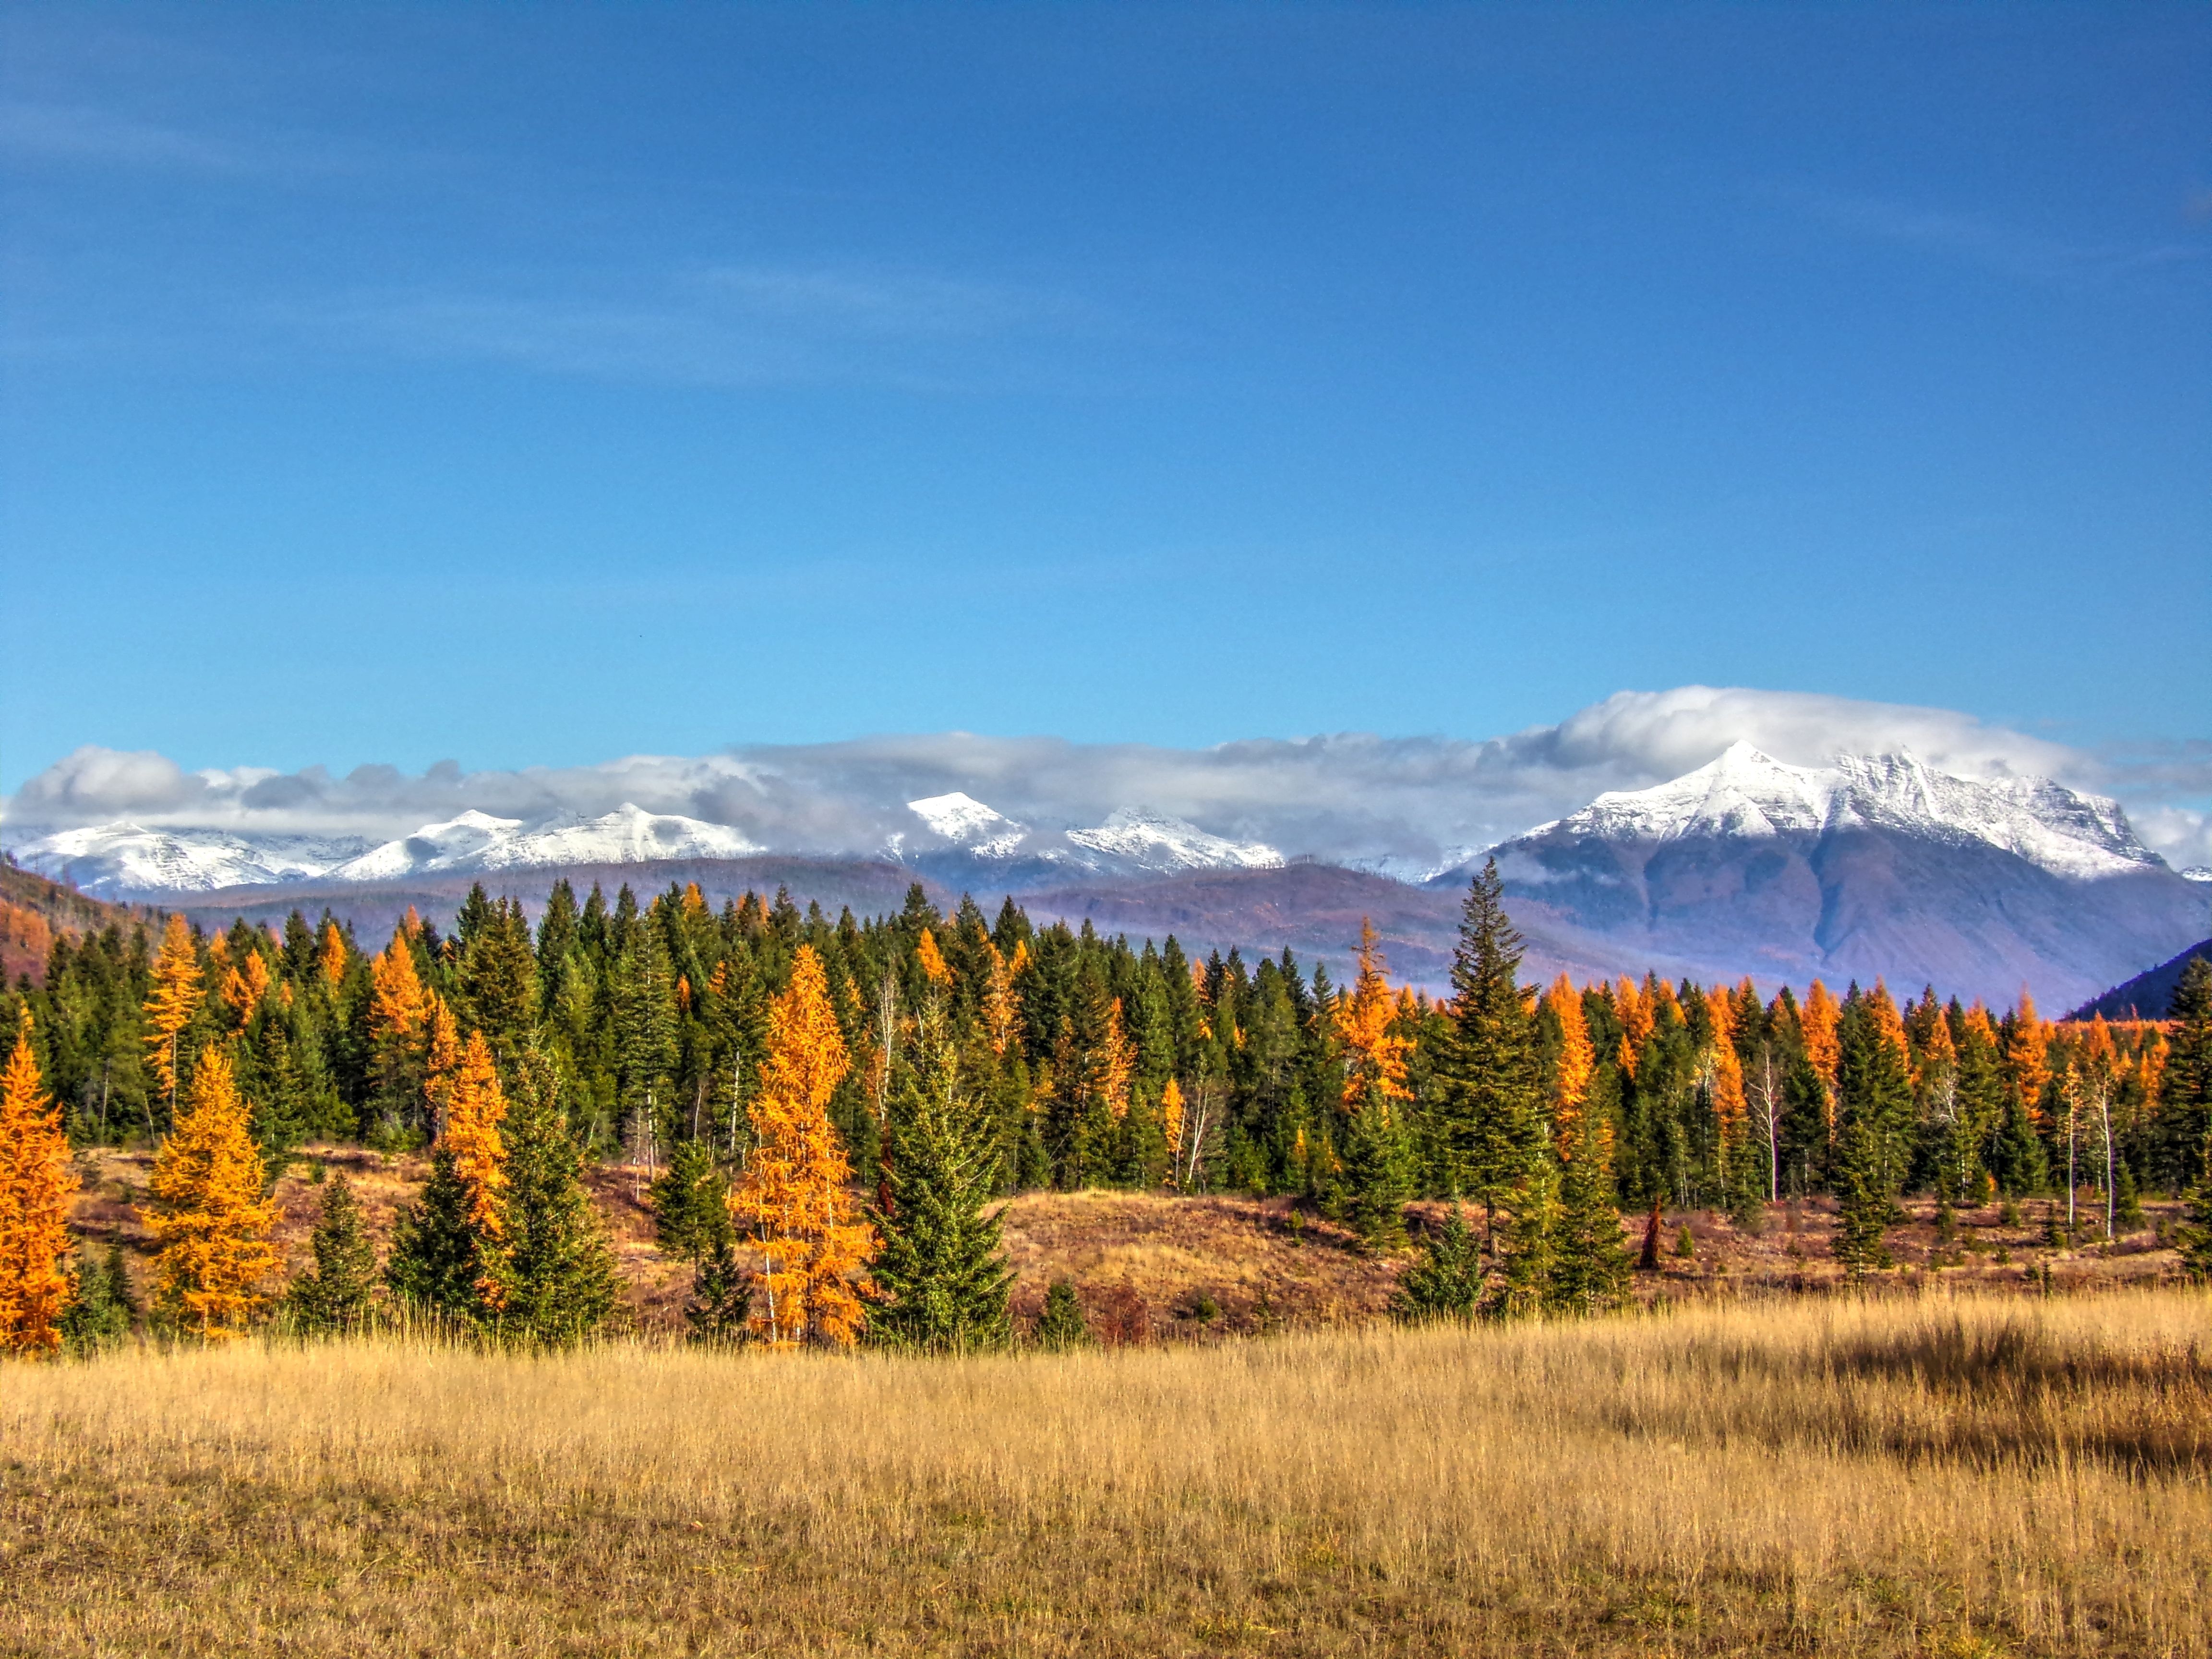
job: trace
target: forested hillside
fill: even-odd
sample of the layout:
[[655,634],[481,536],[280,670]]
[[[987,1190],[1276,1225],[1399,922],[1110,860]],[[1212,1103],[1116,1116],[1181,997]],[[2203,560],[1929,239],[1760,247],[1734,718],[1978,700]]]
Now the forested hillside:
[[162,1137],[205,1054],[230,1056],[257,1140],[271,1159],[307,1139],[418,1147],[435,1136],[437,1051],[480,1031],[502,1077],[541,1054],[568,1121],[589,1153],[659,1163],[689,1143],[726,1161],[744,1158],[776,998],[802,945],[813,949],[850,1066],[830,1093],[828,1113],[855,1168],[872,1184],[919,1013],[937,1010],[1001,1189],[1097,1185],[1292,1193],[1356,1206],[1354,1190],[1502,1200],[1544,1152],[1569,1165],[1586,1119],[1619,1204],[1730,1206],[1866,1178],[1889,1190],[2040,1192],[2111,1128],[2114,1168],[2135,1186],[2178,1190],[2197,1178],[2205,1080],[2167,1075],[2167,1039],[2155,1025],[2053,1026],[2028,1004],[1999,1012],[1927,994],[1900,1003],[1883,987],[1778,994],[1656,981],[1518,987],[1514,942],[1494,890],[1478,883],[1449,1003],[1391,987],[1379,951],[1346,987],[1294,959],[1187,958],[1172,936],[1157,944],[1032,924],[1011,900],[991,917],[968,901],[947,916],[915,890],[902,912],[864,921],[750,895],[713,912],[691,888],[651,897],[556,886],[534,929],[518,902],[471,894],[450,935],[410,916],[386,939],[361,939],[328,917],[204,932],[103,910],[96,930],[57,936],[42,982],[5,994],[5,1030],[28,1007],[38,1064],[77,1142]]

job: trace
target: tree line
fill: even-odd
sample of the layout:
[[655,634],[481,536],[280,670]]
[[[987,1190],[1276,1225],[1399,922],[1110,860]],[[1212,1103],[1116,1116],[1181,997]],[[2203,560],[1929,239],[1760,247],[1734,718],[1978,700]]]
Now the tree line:
[[2056,1191],[2113,1221],[2145,1190],[2202,1188],[2212,1146],[2212,969],[2192,969],[2172,1024],[2052,1025],[2023,997],[2003,1012],[1853,986],[1842,996],[1657,981],[1528,987],[1494,869],[1471,884],[1446,999],[1393,986],[1370,932],[1347,986],[1284,953],[1256,963],[1033,922],[1010,898],[991,920],[969,898],[945,915],[916,885],[900,914],[864,921],[749,894],[714,911],[694,885],[639,900],[556,883],[534,927],[520,902],[472,890],[448,935],[412,914],[374,951],[335,917],[203,933],[175,916],[56,940],[43,976],[0,997],[64,1145],[153,1140],[166,1159],[214,1101],[266,1183],[307,1139],[432,1149],[432,1182],[403,1226],[381,1282],[412,1304],[549,1336],[593,1324],[613,1299],[577,1176],[584,1160],[621,1155],[653,1179],[663,1243],[695,1263],[694,1324],[706,1335],[844,1341],[869,1324],[920,1340],[1003,1335],[1005,1291],[988,1200],[1022,1188],[1102,1186],[1302,1194],[1385,1249],[1401,1243],[1408,1199],[1455,1197],[1477,1207],[1428,1244],[1409,1294],[1513,1307],[1597,1307],[1619,1295],[1620,1213],[1664,1204],[1751,1214],[1784,1194],[1834,1194],[1844,1218],[1837,1252],[1855,1272],[1878,1267],[1901,1194],[1928,1191],[1947,1206]]

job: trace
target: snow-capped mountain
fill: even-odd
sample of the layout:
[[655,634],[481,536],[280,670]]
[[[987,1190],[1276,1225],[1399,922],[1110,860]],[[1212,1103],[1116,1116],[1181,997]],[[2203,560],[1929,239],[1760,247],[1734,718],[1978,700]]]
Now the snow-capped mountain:
[[958,791],[906,804],[926,827],[929,837],[911,844],[906,834],[894,835],[887,847],[891,855],[954,883],[974,878],[995,880],[1018,888],[1077,873],[1121,878],[1196,871],[1276,868],[1285,861],[1272,846],[1213,835],[1178,817],[1137,808],[1119,808],[1097,825],[1054,830],[1031,828]]
[[567,866],[645,863],[666,860],[708,860],[744,857],[763,850],[737,830],[681,816],[651,814],[627,802],[612,812],[592,819],[568,815],[534,826],[471,811],[442,823],[426,825],[410,836],[386,843],[328,872],[331,880],[352,882],[380,881],[423,874],[500,871]]
[[250,835],[206,829],[149,829],[126,820],[36,836],[11,848],[21,866],[98,896],[208,892],[228,887],[318,878],[366,850],[371,843],[361,837]]
[[[2041,779],[1967,780],[1937,772],[1908,754],[1843,758],[1826,769],[1790,766],[1740,743],[1707,765],[1652,789],[1605,793],[1580,811],[1503,843],[1494,853],[1522,931],[1608,946],[1625,957],[1676,958],[1765,978],[1876,978],[2008,999],[2027,981],[2048,1000],[2079,1000],[2203,936],[2204,890],[2183,879],[2138,841],[2118,805]],[[1463,884],[1464,868],[1432,884]]]
[[920,817],[930,832],[954,846],[982,858],[998,859],[1012,857],[1018,851],[1029,832],[1028,827],[1006,817],[963,793],[957,792],[908,802],[908,810]]
[[1618,841],[1662,842],[1699,836],[1755,839],[1816,834],[1856,825],[1897,829],[1936,837],[1971,839],[2005,849],[2054,874],[2084,879],[2166,866],[2137,840],[2117,802],[2075,792],[2046,779],[1966,780],[1936,771],[1909,754],[1842,757],[1828,769],[1788,766],[1739,741],[1713,762],[1667,783],[1638,792],[1608,792],[1571,817],[1529,832],[1529,839],[1558,830]]
[[1285,863],[1282,854],[1265,843],[1235,841],[1206,832],[1180,818],[1134,809],[1121,809],[1111,813],[1103,825],[1066,831],[1065,839],[1074,847],[1150,873],[1171,873],[1200,869],[1273,869]]

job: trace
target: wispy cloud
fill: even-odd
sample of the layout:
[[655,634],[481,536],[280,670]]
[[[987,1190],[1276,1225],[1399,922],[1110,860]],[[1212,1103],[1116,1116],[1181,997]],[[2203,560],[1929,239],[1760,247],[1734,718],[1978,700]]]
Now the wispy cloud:
[[2162,787],[2180,780],[1943,710],[1796,693],[1693,686],[1619,693],[1558,723],[1485,740],[1350,735],[1238,742],[1198,750],[956,733],[882,737],[814,745],[747,745],[700,757],[635,756],[597,766],[467,773],[448,762],[416,776],[375,765],[338,777],[318,768],[286,775],[255,767],[189,773],[161,755],[84,748],[30,780],[8,805],[11,833],[107,820],[391,836],[471,808],[526,820],[608,811],[624,802],[737,826],[762,845],[828,852],[872,849],[913,825],[905,802],[959,789],[1027,823],[1049,828],[1095,823],[1120,806],[1167,811],[1218,834],[1265,841],[1289,854],[1422,866],[1498,841],[1579,807],[1604,790],[1644,787],[1702,765],[1739,738],[1796,764],[1907,748],[1940,769],[1977,777],[2040,775],[2120,793],[2138,809],[2147,839],[2183,862],[2204,861],[2205,817]]
[[1127,332],[1107,311],[1071,291],[933,272],[805,264],[730,263],[639,277],[578,276],[558,291],[374,290],[276,308],[277,319],[341,343],[430,357],[498,362],[550,374],[658,383],[741,386],[799,381],[852,380],[931,389],[973,389],[1069,380],[1079,349]]
[[225,138],[140,118],[91,106],[9,101],[0,104],[0,152],[17,158],[204,173],[235,173],[265,171],[270,163],[267,154]]
[[2113,281],[2138,272],[2202,260],[2209,251],[2203,246],[2183,242],[2113,243],[2078,241],[2045,235],[1986,214],[1920,205],[1878,198],[1793,188],[1778,192],[1781,199],[1833,229],[1859,239],[1915,248],[2023,282],[2043,283],[2093,283]]

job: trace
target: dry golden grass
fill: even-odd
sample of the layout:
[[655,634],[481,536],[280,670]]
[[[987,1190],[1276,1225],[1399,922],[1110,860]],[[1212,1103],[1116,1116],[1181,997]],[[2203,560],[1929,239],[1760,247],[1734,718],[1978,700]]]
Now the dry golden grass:
[[389,1343],[128,1353],[90,1364],[0,1368],[0,1652],[82,1654],[1054,1654],[1699,1653],[1792,1649],[1857,1653],[2204,1654],[2212,1645],[2201,1587],[2212,1580],[2212,1303],[2174,1291],[2067,1299],[1784,1303],[1687,1308],[1668,1316],[1500,1330],[1316,1333],[1269,1341],[951,1361],[717,1356],[635,1344],[540,1358]]

